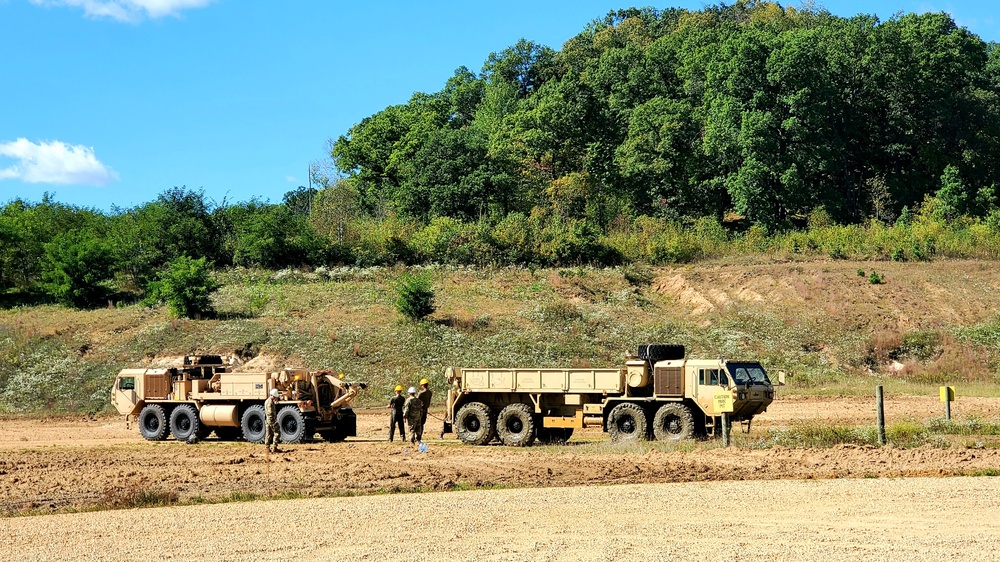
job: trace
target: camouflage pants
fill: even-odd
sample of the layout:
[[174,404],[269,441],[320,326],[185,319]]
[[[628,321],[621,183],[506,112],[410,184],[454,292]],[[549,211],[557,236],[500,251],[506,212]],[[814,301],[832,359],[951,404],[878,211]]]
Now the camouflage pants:
[[265,429],[264,444],[268,449],[277,448],[280,432],[277,423],[269,423],[265,425]]
[[412,443],[416,443],[422,441],[422,436],[423,426],[420,419],[414,420],[408,420],[408,422],[410,433],[410,439]]

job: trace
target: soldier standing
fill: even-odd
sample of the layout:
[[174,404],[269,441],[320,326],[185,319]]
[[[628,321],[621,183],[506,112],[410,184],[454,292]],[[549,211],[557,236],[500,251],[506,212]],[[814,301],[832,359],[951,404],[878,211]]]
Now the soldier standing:
[[426,422],[431,402],[432,392],[428,387],[429,383],[428,379],[424,378],[419,381],[420,389],[415,396],[422,402],[423,408],[423,412],[421,418],[421,430],[426,426]]
[[401,385],[397,385],[394,390],[395,394],[389,401],[387,406],[390,410],[390,419],[389,442],[393,441],[396,428],[398,427],[400,439],[405,442],[406,438],[404,428],[404,404],[406,400],[401,394],[403,389]]
[[280,452],[277,448],[279,437],[279,430],[277,422],[277,402],[279,399],[279,391],[276,389],[271,389],[268,398],[264,401],[265,419],[265,431],[264,442],[269,452]]
[[416,391],[412,386],[408,390],[408,397],[405,402],[404,407],[404,416],[409,426],[411,443],[416,443],[422,441],[422,425],[421,421],[423,416],[423,404],[415,395]]

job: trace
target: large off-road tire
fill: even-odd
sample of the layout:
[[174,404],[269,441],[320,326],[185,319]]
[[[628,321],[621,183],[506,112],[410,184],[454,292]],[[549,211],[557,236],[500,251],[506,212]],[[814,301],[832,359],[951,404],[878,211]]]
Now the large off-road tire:
[[502,443],[509,446],[524,447],[532,445],[535,440],[535,421],[531,407],[523,403],[513,403],[502,409],[497,418],[497,432]]
[[357,427],[350,424],[357,422],[353,419],[350,419],[344,415],[332,429],[324,430],[319,432],[320,437],[325,441],[333,443],[344,441],[356,431],[356,430],[352,433],[351,427]]
[[465,443],[475,445],[484,445],[492,441],[495,436],[495,429],[489,407],[482,403],[472,402],[462,406],[456,415],[454,426],[458,439]]
[[307,435],[307,423],[302,413],[296,405],[289,405],[282,408],[278,411],[276,420],[279,428],[280,436],[281,443],[300,443],[312,435]]
[[260,444],[264,442],[266,417],[264,409],[262,405],[256,404],[247,408],[244,412],[241,418],[241,426],[243,439],[248,442]]
[[610,412],[607,423],[610,436],[613,441],[617,442],[633,440],[647,440],[647,419],[644,410],[638,405],[626,402],[617,405]]
[[653,433],[658,441],[672,441],[692,438],[694,436],[695,426],[693,414],[688,407],[680,403],[669,403],[660,407],[655,415],[653,423]]
[[189,404],[181,404],[173,409],[170,416],[170,430],[174,438],[178,441],[182,442],[187,441],[193,437],[198,438],[201,434],[201,425],[197,411],[195,407]]
[[537,441],[542,444],[550,445],[566,443],[571,437],[574,430],[573,428],[555,428],[537,427],[536,430]]
[[213,428],[218,439],[222,441],[235,441],[240,439],[242,435],[241,427],[232,427],[227,426],[223,427],[219,427]]
[[155,404],[148,404],[140,412],[138,418],[138,422],[140,433],[146,440],[155,441],[159,441],[165,439],[169,430],[169,426],[166,413],[161,405]]
[[638,356],[642,359],[654,364],[660,361],[682,359],[685,357],[685,347],[680,344],[666,344],[652,343],[640,345],[638,349]]

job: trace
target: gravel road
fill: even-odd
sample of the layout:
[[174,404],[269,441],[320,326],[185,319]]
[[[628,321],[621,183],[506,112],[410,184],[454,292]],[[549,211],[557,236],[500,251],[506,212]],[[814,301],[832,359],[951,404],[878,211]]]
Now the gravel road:
[[823,560],[827,562],[869,560],[1000,560],[1000,479],[991,477],[762,481],[596,486],[564,488],[489,490],[237,503],[0,519],[0,560],[129,560],[150,559],[197,560],[369,560],[408,559],[509,561],[524,560],[606,561],[619,560]]

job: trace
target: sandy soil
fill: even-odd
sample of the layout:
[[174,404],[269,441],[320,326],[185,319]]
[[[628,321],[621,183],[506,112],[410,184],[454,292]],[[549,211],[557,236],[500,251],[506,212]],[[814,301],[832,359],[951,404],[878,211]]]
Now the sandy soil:
[[547,561],[680,560],[728,561],[751,560],[824,560],[828,562],[868,560],[994,560],[1000,558],[1000,524],[994,514],[1000,499],[1000,482],[995,478],[947,478],[721,482],[474,491],[221,504],[0,519],[0,559],[53,560],[430,560]]
[[[382,410],[359,411],[359,436],[339,445],[320,442],[283,446],[281,455],[266,455],[263,446],[207,440],[194,445],[170,441],[151,443],[141,439],[134,425],[128,429],[120,418],[32,420],[14,419],[0,421],[0,513],[52,510],[113,502],[121,496],[143,490],[175,493],[179,500],[216,499],[247,493],[265,497],[286,492],[315,496],[401,491],[499,487],[552,487],[585,485],[719,481],[961,475],[1000,468],[1000,448],[915,448],[841,446],[830,449],[722,449],[717,442],[702,443],[690,442],[671,447],[612,443],[598,430],[579,431],[567,445],[522,449],[499,446],[473,447],[460,444],[450,435],[444,441],[431,434],[427,453],[420,453],[408,444],[385,442],[388,421]],[[751,435],[806,419],[848,424],[872,424],[874,417],[874,399],[781,397],[751,428]],[[896,397],[886,401],[887,420],[941,417],[941,403],[930,397]],[[994,420],[1000,417],[1000,399],[966,398],[955,404],[955,417],[972,416]]]

